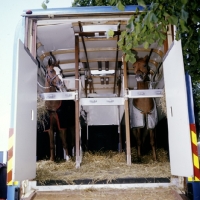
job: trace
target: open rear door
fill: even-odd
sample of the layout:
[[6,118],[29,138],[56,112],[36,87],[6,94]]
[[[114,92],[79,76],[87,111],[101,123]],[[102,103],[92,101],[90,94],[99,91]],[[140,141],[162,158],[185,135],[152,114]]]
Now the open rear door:
[[15,138],[14,136],[13,163],[13,181],[20,181],[35,178],[36,172],[36,124],[37,114],[36,110],[37,106],[37,65],[28,54],[24,48],[23,44],[19,39],[18,50],[18,60],[16,68],[16,73],[17,77],[16,80],[15,93],[16,93],[14,102],[15,104],[14,128],[14,132]]
[[174,175],[188,177],[193,177],[193,165],[192,158],[191,141],[190,134],[189,117],[187,105],[187,93],[186,88],[184,66],[183,61],[181,41],[174,41],[174,42],[169,50],[166,55],[163,62],[164,73],[165,87],[165,91],[167,108],[167,112],[169,139],[169,148],[170,156],[171,174]]

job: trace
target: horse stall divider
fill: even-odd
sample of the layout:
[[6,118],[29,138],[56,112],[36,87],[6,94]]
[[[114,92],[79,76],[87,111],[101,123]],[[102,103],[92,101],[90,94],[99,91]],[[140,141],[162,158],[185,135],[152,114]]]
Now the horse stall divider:
[[[131,157],[130,140],[130,131],[129,114],[129,110],[128,99],[127,97],[124,101],[125,116],[126,132],[126,147],[127,161],[127,165],[131,165]],[[125,93],[128,88],[127,71],[127,62],[125,60],[125,56],[123,56],[122,59],[123,59],[123,63],[124,77],[124,87]]]
[[75,34],[75,86],[77,94],[76,93],[75,104],[75,133],[76,155],[76,168],[80,168],[81,159],[80,156],[80,131],[79,114],[79,72],[78,74],[79,66],[79,34]]

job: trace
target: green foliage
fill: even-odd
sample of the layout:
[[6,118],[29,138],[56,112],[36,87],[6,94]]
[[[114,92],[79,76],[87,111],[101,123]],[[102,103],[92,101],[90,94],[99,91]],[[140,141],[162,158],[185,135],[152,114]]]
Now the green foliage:
[[[73,7],[82,6],[116,6],[119,8],[117,9],[123,10],[125,5],[137,5],[137,0],[74,0],[74,2],[72,4]],[[149,0],[148,2],[150,2]]]
[[119,46],[126,55],[126,60],[131,61],[129,62],[135,61],[130,59],[132,52],[127,51],[127,48],[131,49],[139,45],[143,45],[147,49],[151,43],[158,41],[161,46],[166,38],[167,29],[165,28],[169,25],[175,25],[177,30],[176,31],[176,40],[182,39],[182,45],[184,61],[184,66],[186,71],[188,71],[192,78],[193,83],[194,93],[195,102],[200,111],[200,7],[199,0],[187,1],[189,0],[176,0],[178,1],[170,0],[167,1],[163,0],[152,0],[152,3],[148,6],[144,5],[148,1],[138,0],[138,5],[143,6],[145,12],[138,12],[138,17],[131,17],[127,26],[127,31],[121,35],[120,41],[118,43]]
[[[200,83],[200,6],[197,0],[190,1],[186,0],[176,0],[178,1],[170,0],[167,1],[163,0],[152,0],[151,4],[147,6],[144,4],[149,2],[148,1],[138,0],[138,5],[143,6],[144,9],[143,12],[138,12],[137,17],[131,17],[128,23],[127,27],[127,31],[121,35],[120,40],[118,44],[124,53],[128,53],[124,50],[135,48],[139,45],[143,45],[146,49],[153,43],[157,41],[161,46],[166,38],[167,28],[165,28],[169,25],[175,25],[177,29],[176,32],[176,40],[182,39],[182,43],[185,68],[189,73],[192,77],[193,82]],[[130,55],[126,57],[130,59]]]
[[108,32],[107,30],[107,38],[112,38],[114,35],[114,31],[113,30],[109,30]]
[[43,9],[47,9],[47,5],[49,2],[49,0],[44,0],[46,1],[43,1],[41,5]]

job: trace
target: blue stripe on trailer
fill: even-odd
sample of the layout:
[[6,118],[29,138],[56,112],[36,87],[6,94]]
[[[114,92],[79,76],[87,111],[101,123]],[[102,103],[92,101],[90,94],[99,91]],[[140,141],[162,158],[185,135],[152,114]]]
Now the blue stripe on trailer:
[[187,72],[185,76],[186,84],[187,92],[188,106],[189,120],[190,124],[195,124],[194,108],[194,103],[193,99],[192,86],[191,77]]
[[3,163],[3,151],[0,151],[0,163]]

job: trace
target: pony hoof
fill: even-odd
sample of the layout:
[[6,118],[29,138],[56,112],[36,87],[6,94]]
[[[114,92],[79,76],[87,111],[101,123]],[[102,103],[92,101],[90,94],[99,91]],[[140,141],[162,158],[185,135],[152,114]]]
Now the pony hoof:
[[66,156],[66,161],[69,161],[70,159],[70,157],[68,156]]

